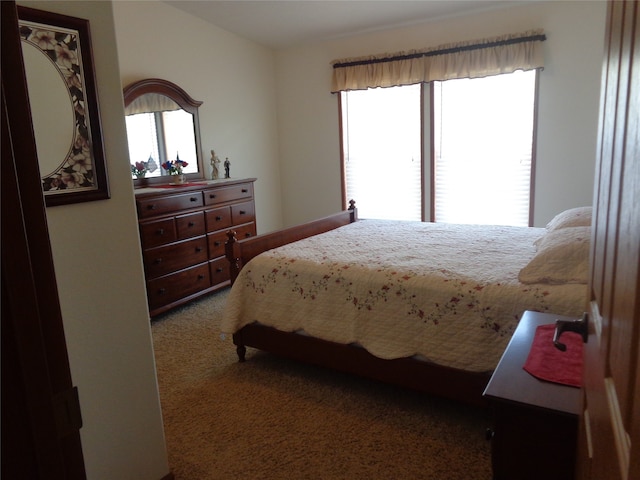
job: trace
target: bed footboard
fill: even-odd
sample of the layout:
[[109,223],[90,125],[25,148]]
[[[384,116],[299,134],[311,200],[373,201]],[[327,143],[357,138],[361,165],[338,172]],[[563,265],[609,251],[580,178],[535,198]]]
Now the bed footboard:
[[351,199],[349,209],[323,218],[285,229],[240,240],[236,238],[236,232],[232,230],[227,233],[228,239],[225,245],[225,255],[230,264],[230,276],[232,285],[243,266],[254,257],[265,251],[343,226],[353,222],[357,221],[357,210],[355,206],[355,202]]

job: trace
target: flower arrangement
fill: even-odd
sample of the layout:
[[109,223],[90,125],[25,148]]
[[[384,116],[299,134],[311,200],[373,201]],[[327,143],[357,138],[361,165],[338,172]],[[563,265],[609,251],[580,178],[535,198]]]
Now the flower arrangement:
[[174,160],[164,162],[161,166],[167,171],[169,175],[179,175],[183,174],[182,169],[188,165],[188,162],[179,159],[178,155],[176,155],[176,159]]
[[136,162],[133,164],[131,164],[131,170],[132,174],[138,178],[144,178],[146,174],[147,171],[149,171],[148,166],[148,162]]

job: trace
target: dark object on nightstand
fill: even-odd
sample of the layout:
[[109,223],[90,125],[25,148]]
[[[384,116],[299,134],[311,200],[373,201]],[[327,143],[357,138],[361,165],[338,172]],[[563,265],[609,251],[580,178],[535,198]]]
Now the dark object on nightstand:
[[585,312],[581,320],[562,320],[560,319],[556,320],[556,327],[553,342],[555,347],[562,351],[566,351],[566,345],[560,342],[560,337],[564,331],[570,331],[579,333],[582,337],[584,343],[587,343],[588,337],[588,316]]

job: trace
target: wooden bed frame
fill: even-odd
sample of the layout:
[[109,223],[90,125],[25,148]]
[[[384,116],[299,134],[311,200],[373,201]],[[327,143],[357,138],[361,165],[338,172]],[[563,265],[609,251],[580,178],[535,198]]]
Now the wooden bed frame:
[[[428,393],[474,405],[486,406],[482,394],[492,373],[474,373],[442,366],[412,358],[386,360],[374,356],[361,347],[354,345],[344,345],[294,333],[283,332],[254,322],[245,326],[232,336],[240,362],[245,361],[246,347],[251,347],[293,359]],[[282,230],[241,240],[237,239],[233,231],[228,232],[228,240],[226,246],[226,256],[230,263],[232,285],[243,266],[252,258],[265,251],[357,221],[357,212],[353,200],[348,210],[320,219]]]

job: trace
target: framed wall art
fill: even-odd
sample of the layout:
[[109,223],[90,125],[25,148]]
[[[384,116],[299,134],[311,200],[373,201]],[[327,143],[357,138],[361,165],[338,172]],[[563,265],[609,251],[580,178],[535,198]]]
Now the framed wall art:
[[108,184],[89,26],[89,20],[18,6],[19,30],[22,48],[42,185],[46,205],[51,206],[105,199],[110,197]]

